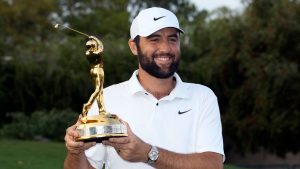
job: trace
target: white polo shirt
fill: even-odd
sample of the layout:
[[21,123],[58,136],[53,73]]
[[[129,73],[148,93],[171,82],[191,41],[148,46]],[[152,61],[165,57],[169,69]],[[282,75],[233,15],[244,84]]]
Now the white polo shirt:
[[[202,85],[182,82],[179,76],[175,73],[176,85],[172,92],[167,96],[158,100],[144,89],[139,82],[137,78],[138,71],[135,71],[132,76],[128,81],[108,87],[104,90],[104,100],[107,111],[113,114],[117,114],[122,119],[128,123],[135,134],[145,142],[171,151],[184,154],[198,152],[215,152],[224,155],[223,146],[222,130],[219,109],[217,99],[215,95],[209,88]],[[92,166],[98,169],[102,167],[104,160],[108,163],[110,169],[151,169],[154,168],[144,163],[134,163],[128,162],[119,157],[119,156],[112,147],[106,147],[101,144],[96,145],[85,152],[88,159]],[[92,109],[97,112],[97,106],[95,103]]]

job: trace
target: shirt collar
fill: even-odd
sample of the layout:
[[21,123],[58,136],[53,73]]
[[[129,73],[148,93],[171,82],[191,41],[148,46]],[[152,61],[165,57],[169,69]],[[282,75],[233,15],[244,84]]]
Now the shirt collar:
[[144,88],[143,88],[138,80],[137,76],[138,74],[138,70],[135,70],[132,75],[128,82],[129,82],[129,90],[132,95],[134,95],[134,94],[139,92],[143,92],[145,91]]
[[189,96],[187,90],[188,85],[187,87],[186,83],[183,82],[180,77],[176,72],[174,75],[174,76],[176,80],[176,84],[175,88],[171,91],[170,96],[174,98],[188,98]]
[[[171,91],[170,95],[166,97],[175,98],[188,98],[187,86],[185,84],[181,79],[177,73],[176,74],[175,72],[174,77],[176,80],[176,84],[175,88]],[[142,86],[139,81],[137,77],[138,74],[138,70],[135,70],[132,75],[128,82],[129,82],[129,90],[130,94],[134,95],[135,94],[139,92],[146,92],[146,91]]]

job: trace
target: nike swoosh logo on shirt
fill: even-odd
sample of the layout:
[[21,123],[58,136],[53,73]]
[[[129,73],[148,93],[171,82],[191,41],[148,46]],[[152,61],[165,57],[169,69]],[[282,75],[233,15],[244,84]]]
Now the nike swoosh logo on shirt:
[[188,112],[193,109],[191,109],[184,111],[180,111],[179,109],[178,114],[183,114]]
[[155,17],[154,16],[153,20],[156,21],[166,16],[162,16],[157,18]]

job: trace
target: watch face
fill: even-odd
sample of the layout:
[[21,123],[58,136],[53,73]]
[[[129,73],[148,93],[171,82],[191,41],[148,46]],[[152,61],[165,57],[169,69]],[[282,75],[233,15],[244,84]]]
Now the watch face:
[[148,159],[147,163],[150,165],[153,165],[155,163],[159,156],[159,152],[158,149],[154,146],[153,145],[149,153],[148,154]]
[[151,151],[150,150],[149,155],[150,160],[154,160],[153,161],[157,160],[158,156],[158,152],[156,151]]

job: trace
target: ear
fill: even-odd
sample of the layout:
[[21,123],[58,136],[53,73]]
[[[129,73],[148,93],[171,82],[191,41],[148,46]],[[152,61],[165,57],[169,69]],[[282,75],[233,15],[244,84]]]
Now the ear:
[[137,55],[138,51],[137,53],[137,47],[135,42],[131,39],[129,39],[128,44],[130,49],[133,54],[133,55]]

